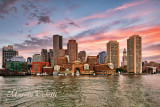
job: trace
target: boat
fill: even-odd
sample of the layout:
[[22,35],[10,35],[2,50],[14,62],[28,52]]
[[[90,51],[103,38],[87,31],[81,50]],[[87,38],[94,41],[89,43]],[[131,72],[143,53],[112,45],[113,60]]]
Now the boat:
[[46,75],[44,76],[48,75],[46,72],[41,75]]
[[53,74],[55,76],[57,76],[59,72],[58,71],[54,71]]
[[76,73],[76,76],[79,76],[80,74],[78,70]]
[[40,76],[42,74],[38,73],[37,72],[37,76]]
[[71,75],[74,76],[74,73],[72,71]]

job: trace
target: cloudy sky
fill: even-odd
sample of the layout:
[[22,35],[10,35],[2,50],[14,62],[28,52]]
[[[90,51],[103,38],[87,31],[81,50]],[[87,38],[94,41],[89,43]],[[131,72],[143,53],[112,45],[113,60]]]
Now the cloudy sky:
[[[19,51],[19,55],[21,55],[26,58],[36,53],[40,53],[41,48],[52,49],[52,36],[55,34],[59,34],[63,36],[64,48],[66,48],[66,44],[69,39],[76,39],[78,43],[78,51],[85,50],[88,55],[96,55],[100,52],[106,50],[106,43],[110,40],[116,40],[120,42],[120,54],[122,57],[122,52],[124,48],[126,48],[127,41],[126,41],[129,36],[136,34],[140,35],[142,37],[143,49],[143,60],[153,61],[160,62],[160,0],[0,0],[0,47],[10,45],[14,45],[15,49]],[[0,64],[1,62],[2,55],[0,51]]]

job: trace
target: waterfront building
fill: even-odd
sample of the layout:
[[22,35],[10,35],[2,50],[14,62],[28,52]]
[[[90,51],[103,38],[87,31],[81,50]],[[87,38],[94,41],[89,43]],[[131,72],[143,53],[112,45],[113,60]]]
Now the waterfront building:
[[34,54],[33,57],[33,61],[31,62],[42,62],[42,59],[40,54]]
[[57,60],[58,54],[59,49],[63,49],[63,41],[62,43],[63,39],[62,36],[58,35],[53,35],[53,58],[54,62],[53,65],[56,65],[57,64]]
[[78,58],[79,58],[81,62],[85,62],[86,52],[84,51],[80,51],[78,54]]
[[43,72],[43,67],[48,67],[49,66],[49,62],[32,62],[32,72],[30,73],[35,74],[39,74],[37,73],[42,74]]
[[119,42],[115,41],[109,41],[107,44],[107,63],[113,63],[116,70],[117,67],[118,69],[119,67]]
[[8,45],[8,47],[4,46],[3,45],[2,52],[2,67],[4,67],[4,63],[8,60],[6,59],[10,59],[17,55],[18,55],[18,51],[14,50],[12,45]]
[[[144,66],[148,66],[149,63],[146,61],[144,61]],[[142,63],[142,65],[143,65],[143,64]]]
[[63,66],[62,65],[68,64],[68,60],[67,57],[57,57],[57,65]]
[[138,35],[134,35],[128,38],[130,39],[127,39],[127,71],[130,72],[138,73],[142,73],[142,40],[140,36]]
[[147,64],[150,66],[160,68],[160,63],[156,63],[156,62],[151,61]]
[[[9,61],[7,62],[6,62],[5,66],[6,72],[9,71],[15,71],[17,72],[22,71],[20,72],[24,71],[22,72],[28,72],[28,66],[27,62],[19,61]],[[11,73],[10,75],[12,75]]]
[[107,53],[105,52],[107,51],[103,51],[99,53],[98,56],[98,63],[102,63],[101,64],[105,63],[104,57],[105,58]]
[[90,65],[98,64],[97,63],[97,56],[87,56],[87,60],[86,63]]
[[67,48],[69,53],[69,59],[70,63],[77,60],[78,58],[78,43],[76,43],[76,40],[72,40],[74,39],[70,40],[69,40],[67,44]]
[[48,62],[48,54],[47,49],[43,49],[42,48],[41,53],[42,62]]

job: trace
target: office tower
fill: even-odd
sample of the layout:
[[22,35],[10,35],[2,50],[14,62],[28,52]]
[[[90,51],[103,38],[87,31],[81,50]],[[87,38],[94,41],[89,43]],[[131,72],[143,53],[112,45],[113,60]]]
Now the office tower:
[[[107,63],[107,57],[106,55],[103,60],[104,60],[104,63]],[[107,53],[105,54],[107,55]]]
[[119,68],[119,42],[115,41],[109,41],[107,44],[107,63],[113,63],[115,69],[118,68]]
[[105,63],[104,57],[105,59],[106,55],[106,51],[103,51],[99,53],[98,56],[98,63],[102,63],[101,64]]
[[51,67],[52,65],[53,67],[53,49],[49,49],[48,56],[48,61]]
[[27,58],[27,63],[32,63],[32,58],[30,57]]
[[48,54],[47,49],[43,49],[42,48],[41,53],[42,62],[48,62]]
[[64,57],[65,55],[65,50],[63,49],[59,49],[58,52],[58,57]]
[[65,55],[69,55],[68,49],[65,49]]
[[63,39],[62,36],[57,35],[53,35],[53,55],[54,65],[58,64],[57,63],[58,51],[59,49],[63,49],[63,41],[62,43]]
[[33,57],[33,61],[31,62],[42,62],[42,59],[40,54],[34,54]]
[[67,57],[57,57],[57,65],[63,66],[64,68],[64,65],[68,64],[68,60]]
[[78,54],[78,58],[79,58],[81,62],[85,62],[86,52],[84,51],[80,51]]
[[127,39],[127,71],[130,72],[138,73],[142,73],[142,40],[140,36],[138,35],[134,35],[128,38],[130,39]]
[[18,55],[18,51],[14,50],[13,47],[14,46],[8,45],[8,47],[4,46],[3,45],[2,52],[2,67],[4,67],[4,64],[7,60],[8,59],[14,58],[12,57]]
[[74,39],[68,41],[67,47],[69,54],[69,61],[72,62],[77,60],[78,58],[78,43],[76,43],[76,40],[72,40]]
[[121,66],[127,66],[127,52],[125,48],[124,47],[123,53]]

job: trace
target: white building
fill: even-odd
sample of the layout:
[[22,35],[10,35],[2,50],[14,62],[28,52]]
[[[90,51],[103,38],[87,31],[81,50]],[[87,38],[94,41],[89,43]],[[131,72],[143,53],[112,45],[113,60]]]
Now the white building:
[[41,55],[39,54],[35,54],[34,53],[32,62],[42,62],[41,57]]
[[15,61],[26,62],[26,60],[22,57],[24,56],[13,56],[13,58],[9,59],[6,60],[9,61]]

